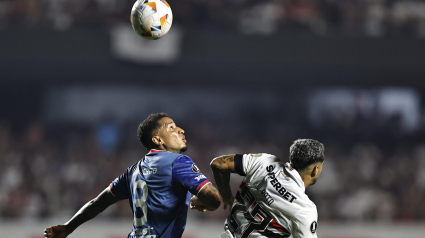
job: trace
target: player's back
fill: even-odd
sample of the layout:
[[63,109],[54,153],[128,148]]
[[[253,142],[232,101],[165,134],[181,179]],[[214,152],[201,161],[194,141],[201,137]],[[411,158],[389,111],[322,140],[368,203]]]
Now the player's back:
[[[245,177],[243,182],[237,192],[231,213],[226,221],[226,226],[233,237],[251,237],[255,238],[264,237],[289,237],[292,233],[294,237],[317,237],[315,233],[317,226],[317,213],[315,204],[309,200],[308,196],[304,193],[305,187],[298,173],[291,168],[283,163],[275,156],[268,154],[246,154],[241,158],[243,170]],[[311,226],[306,230],[306,225]]]
[[149,238],[174,238],[181,237],[185,227],[188,205],[190,194],[187,188],[173,180],[173,165],[177,158],[188,157],[184,155],[167,152],[152,150],[138,162],[127,169],[125,173],[112,182],[111,187],[113,192],[119,200],[128,198],[134,215],[133,229],[128,238],[140,237]]

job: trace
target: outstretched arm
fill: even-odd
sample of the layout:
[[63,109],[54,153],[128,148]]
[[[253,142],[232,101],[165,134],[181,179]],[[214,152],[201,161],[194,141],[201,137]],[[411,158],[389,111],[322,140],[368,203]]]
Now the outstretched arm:
[[227,209],[228,204],[230,210],[233,203],[234,197],[233,197],[229,182],[230,182],[230,173],[236,173],[234,160],[236,155],[224,155],[213,159],[210,166],[211,166],[215,181],[217,185],[219,191],[223,199],[224,209]]
[[113,194],[109,187],[104,190],[95,198],[87,203],[67,222],[63,225],[58,225],[47,228],[45,230],[44,236],[48,238],[65,238],[71,233],[79,226],[89,220],[95,217],[102,212],[108,207],[118,201]]

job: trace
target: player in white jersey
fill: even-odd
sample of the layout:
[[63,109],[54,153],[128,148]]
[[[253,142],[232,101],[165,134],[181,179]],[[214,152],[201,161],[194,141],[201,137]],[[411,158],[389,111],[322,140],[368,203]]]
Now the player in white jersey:
[[[283,163],[276,156],[268,154],[258,154],[228,155],[215,158],[211,163],[213,174],[224,203],[224,209],[231,205],[231,211],[225,223],[225,231],[220,237],[229,238],[289,237],[291,234],[293,238],[317,238],[317,220],[318,216],[316,206],[305,193],[305,189],[316,182],[321,173],[324,160],[324,146],[320,142],[309,139],[301,139],[294,142],[290,149],[289,163]],[[245,177],[234,199],[229,185],[230,173],[236,173]]]

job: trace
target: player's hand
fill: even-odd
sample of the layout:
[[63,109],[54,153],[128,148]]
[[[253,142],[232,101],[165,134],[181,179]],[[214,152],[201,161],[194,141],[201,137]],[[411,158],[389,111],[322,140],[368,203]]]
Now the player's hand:
[[63,225],[55,225],[57,226],[53,226],[46,228],[44,232],[44,236],[48,238],[66,238],[70,233],[71,232],[67,231],[65,226]]
[[228,205],[229,207],[229,212],[231,209],[234,201],[234,197],[232,195],[230,198],[226,199],[223,198],[223,202],[224,206],[223,205],[224,210],[227,210]]
[[202,211],[200,212],[205,212],[207,210],[203,205],[202,203],[197,196],[193,196],[190,200],[190,209],[195,210]]

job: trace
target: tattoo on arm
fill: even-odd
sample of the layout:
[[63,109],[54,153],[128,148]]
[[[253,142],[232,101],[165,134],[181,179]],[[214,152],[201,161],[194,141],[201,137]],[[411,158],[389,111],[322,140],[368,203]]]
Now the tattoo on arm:
[[229,182],[230,182],[230,173],[222,173],[217,171],[212,173],[214,173],[214,178],[215,180],[219,191],[224,200],[226,200],[232,197],[232,193]]
[[206,209],[212,211],[217,209],[220,205],[220,198],[218,190],[210,183],[211,184],[208,184],[199,192],[198,197],[199,198]]
[[234,159],[235,155],[224,155],[226,156],[222,156],[215,159],[211,166],[215,181],[217,185],[219,191],[224,200],[231,199],[232,195],[231,189],[229,184],[230,180],[230,173],[232,172],[228,167],[228,163],[234,163]]
[[222,156],[215,159],[215,161],[216,159],[218,164],[217,167],[218,169],[222,169],[225,163],[226,164],[228,162],[234,162],[234,159],[235,155],[224,155],[226,156]]

